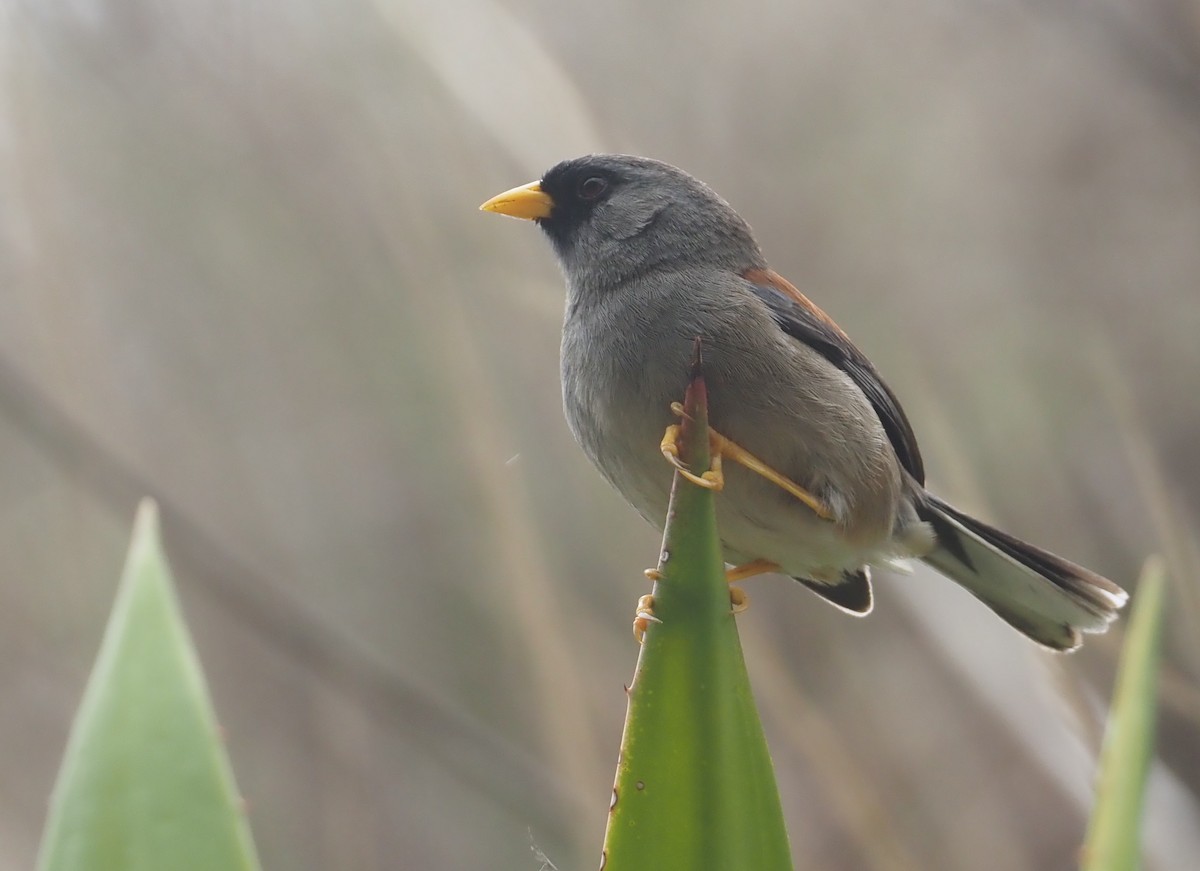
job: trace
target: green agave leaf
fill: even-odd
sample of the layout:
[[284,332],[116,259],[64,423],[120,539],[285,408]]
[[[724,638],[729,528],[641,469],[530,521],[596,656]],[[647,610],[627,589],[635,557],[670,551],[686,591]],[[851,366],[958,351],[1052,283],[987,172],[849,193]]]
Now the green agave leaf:
[[[771,871],[793,867],[774,773],[747,675],[725,576],[711,492],[675,475],[659,570],[663,575],[654,585],[655,614],[662,622],[649,625],[628,696],[628,709],[605,840],[602,867],[608,871],[703,869]],[[685,408],[690,415],[682,432],[684,458],[691,469],[707,469],[709,462],[706,397],[703,380],[697,375],[689,388]]]
[[126,566],[104,639],[73,727],[52,800],[37,867],[43,871],[238,871],[260,868],[200,667],[177,601],[170,573],[161,548],[156,507],[147,499],[139,509]]
[[1165,572],[1159,559],[1148,560],[1139,580],[1117,676],[1114,699],[1105,733],[1096,801],[1088,829],[1082,864],[1086,871],[1133,871],[1139,867],[1141,818],[1148,770],[1154,753],[1158,664],[1160,655],[1162,618],[1165,595]]

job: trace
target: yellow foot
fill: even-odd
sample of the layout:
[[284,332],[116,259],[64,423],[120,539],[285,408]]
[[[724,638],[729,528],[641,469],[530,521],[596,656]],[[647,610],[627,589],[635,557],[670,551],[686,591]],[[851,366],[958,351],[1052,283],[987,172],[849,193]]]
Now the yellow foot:
[[643,573],[647,579],[653,582],[657,582],[663,578],[662,572],[654,568],[647,568]]
[[762,558],[725,570],[726,580],[731,584],[762,574],[775,572],[780,570],[780,565]]
[[[737,444],[710,428],[711,456],[711,469],[698,476],[687,469],[679,458],[678,438],[680,426],[672,424],[666,430],[659,448],[667,459],[686,479],[700,486],[717,491],[723,490],[724,482],[722,459],[726,457],[758,474],[788,492],[811,509],[821,519],[834,520],[832,511],[815,496],[753,455]],[[676,402],[671,405],[672,412],[679,417],[686,417],[685,412],[681,403]]]
[[653,596],[648,594],[643,596],[638,600],[633,628],[633,633],[639,644],[643,643],[645,633],[649,627],[650,623],[662,623],[660,619],[653,614],[654,600]]
[[[686,479],[699,486],[716,491],[722,490],[724,485],[720,454],[714,451],[710,457],[711,468],[699,476],[691,472],[679,458],[678,442],[680,429],[679,425],[673,424],[667,427],[660,445],[660,450],[671,465]],[[678,409],[678,413],[682,415],[682,406],[678,403],[673,403],[672,410]]]
[[749,605],[749,597],[740,587],[731,586],[735,583],[758,575],[778,571],[781,567],[774,562],[764,559],[758,559],[726,570],[725,574],[727,582],[731,585],[729,589],[732,613],[736,615],[748,609]]

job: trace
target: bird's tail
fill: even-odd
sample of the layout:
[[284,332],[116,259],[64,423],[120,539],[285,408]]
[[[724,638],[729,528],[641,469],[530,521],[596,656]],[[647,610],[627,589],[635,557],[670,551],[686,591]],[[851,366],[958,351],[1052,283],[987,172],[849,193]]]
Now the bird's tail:
[[1062,651],[1074,650],[1081,642],[1081,632],[1094,633],[1104,632],[1128,598],[1124,590],[1105,578],[970,517],[928,493],[919,511],[922,519],[931,524],[936,536],[936,546],[923,560],[967,589],[1016,629],[1046,647]]

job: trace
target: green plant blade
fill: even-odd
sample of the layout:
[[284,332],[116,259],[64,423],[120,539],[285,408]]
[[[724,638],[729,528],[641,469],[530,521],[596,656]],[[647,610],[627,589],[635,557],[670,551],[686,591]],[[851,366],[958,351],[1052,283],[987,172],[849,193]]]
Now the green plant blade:
[[148,500],[140,507],[122,580],[99,653],[74,723],[52,800],[37,867],[43,871],[165,871],[238,871],[260,868],[200,668],[178,604],[161,546],[155,506]]
[[[649,625],[628,696],[628,710],[604,847],[602,867],[608,871],[706,869],[769,871],[793,868],[774,773],[745,667],[725,576],[711,492],[675,475],[659,571],[663,574],[654,587],[655,614],[662,622]],[[707,410],[703,380],[697,377],[689,388],[685,408],[692,417],[683,424],[684,459],[692,470],[708,468]]]
[[1164,568],[1159,560],[1153,559],[1146,564],[1139,581],[1118,671],[1113,703],[1105,733],[1096,801],[1088,828],[1083,857],[1085,871],[1133,871],[1139,867],[1141,821],[1146,782],[1155,739],[1157,680],[1165,586]]

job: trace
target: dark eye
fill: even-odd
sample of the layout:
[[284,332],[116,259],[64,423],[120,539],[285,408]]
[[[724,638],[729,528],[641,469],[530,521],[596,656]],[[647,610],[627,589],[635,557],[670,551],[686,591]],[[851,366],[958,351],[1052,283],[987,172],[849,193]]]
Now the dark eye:
[[578,190],[578,194],[581,199],[588,200],[594,200],[604,193],[608,188],[608,183],[604,178],[598,177],[589,177],[580,184]]

